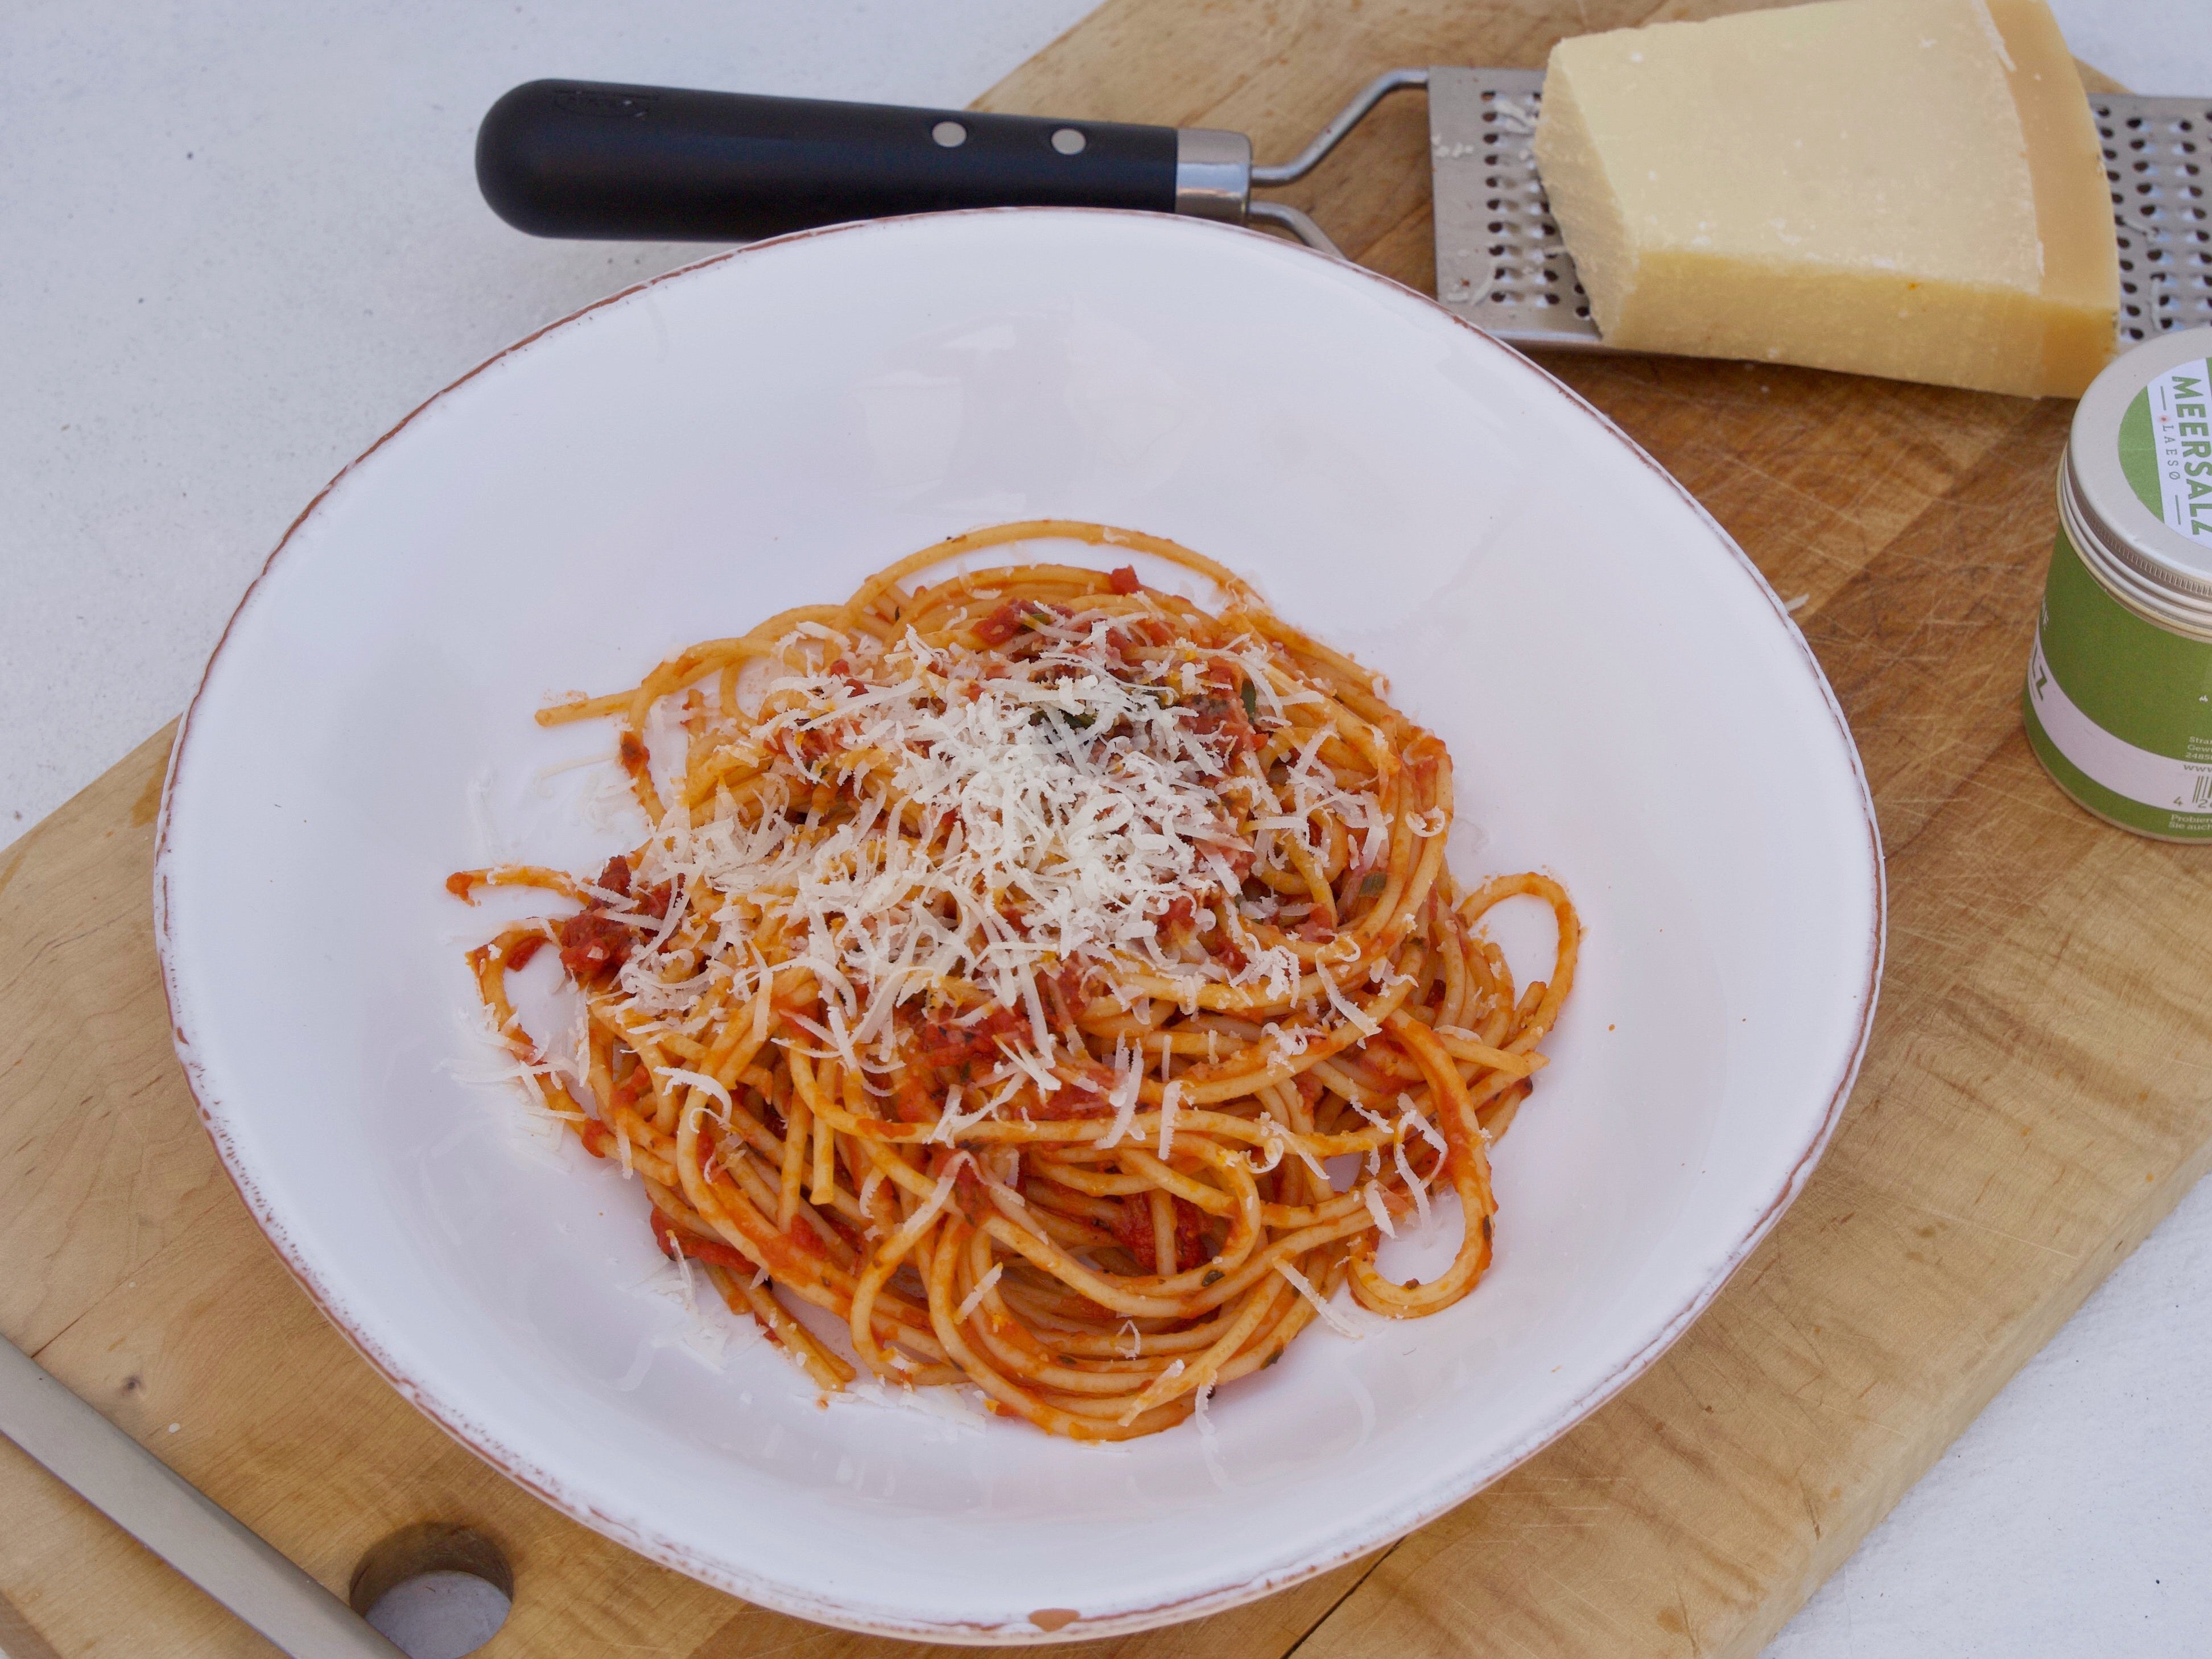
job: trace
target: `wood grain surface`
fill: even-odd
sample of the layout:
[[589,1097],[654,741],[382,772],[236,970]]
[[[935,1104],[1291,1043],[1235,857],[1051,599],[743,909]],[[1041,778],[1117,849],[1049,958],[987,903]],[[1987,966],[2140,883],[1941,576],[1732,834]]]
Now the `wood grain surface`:
[[[1387,1551],[1228,1615],[1093,1647],[1116,1656],[1418,1659],[1424,1656],[1751,1656],[2212,1159],[2212,1008],[2193,993],[2212,913],[2212,866],[2203,853],[2133,838],[2073,809],[2043,777],[2021,733],[2016,700],[2054,523],[2051,479],[2071,407],[1746,364],[1559,359],[1550,364],[1699,496],[1797,611],[1857,735],[1887,847],[1893,924],[1880,1018],[1849,1114],[1804,1195],[1703,1318],[1645,1377],[1575,1431],[1443,1520]],[[506,1548],[518,1579],[514,1615],[485,1653],[854,1659],[939,1651],[832,1632],[749,1607],[643,1560],[550,1511],[445,1437],[374,1375],[290,1281],[222,1176],[171,1052],[151,941],[149,865],[167,732],[145,744],[0,859],[0,1324],[65,1382],[337,1590],[379,1538],[427,1518],[471,1522]],[[1369,75],[1404,62],[1536,65],[1559,33],[1747,7],[1446,0],[1114,0],[981,100],[986,107],[1244,129],[1265,160],[1289,154]],[[266,1655],[273,1650],[0,1442],[0,1649],[15,1656]],[[1309,208],[1357,258],[1421,289],[1432,284],[1424,112],[1412,98],[1384,109],[1290,200]]]

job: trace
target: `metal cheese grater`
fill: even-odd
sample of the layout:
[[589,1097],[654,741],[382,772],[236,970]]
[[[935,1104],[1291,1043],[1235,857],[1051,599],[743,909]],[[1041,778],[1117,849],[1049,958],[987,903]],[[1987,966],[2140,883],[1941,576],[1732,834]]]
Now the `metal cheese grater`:
[[[1531,143],[1544,83],[1541,71],[1438,68],[1427,70],[1438,300],[1466,319],[1518,345],[1606,351],[1539,180]],[[2096,94],[2088,99],[2103,145],[2117,229],[2122,289],[2118,333],[2124,349],[2161,332],[2212,324],[2212,198],[2208,199],[2206,167],[2212,160],[2212,100]]]
[[[516,227],[541,235],[737,241],[852,219],[938,210],[1023,204],[1137,208],[1279,228],[1334,255],[1340,251],[1306,213],[1251,192],[1303,179],[1385,97],[1417,88],[1428,93],[1438,300],[1467,319],[1519,346],[1606,351],[1540,183],[1531,148],[1544,85],[1541,71],[1437,67],[1395,70],[1376,77],[1291,162],[1257,166],[1243,133],[555,81],[519,86],[494,105],[479,130],[476,166],[487,201]],[[2212,152],[2212,100],[2097,94],[2089,100],[2103,143],[2118,238],[2123,348],[2168,331],[2212,323],[2212,219],[2204,182]]]

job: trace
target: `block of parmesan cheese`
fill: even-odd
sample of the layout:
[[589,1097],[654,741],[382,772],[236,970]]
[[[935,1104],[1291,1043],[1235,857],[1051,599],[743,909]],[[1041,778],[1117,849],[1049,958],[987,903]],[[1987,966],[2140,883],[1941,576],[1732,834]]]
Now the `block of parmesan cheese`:
[[1778,362],[2027,395],[2078,395],[2114,351],[2118,276],[2113,220],[2099,141],[2071,57],[2043,0],[1821,0],[1819,3],[1565,40],[1551,53],[1534,144],[1540,176],[1603,337],[1626,349]]

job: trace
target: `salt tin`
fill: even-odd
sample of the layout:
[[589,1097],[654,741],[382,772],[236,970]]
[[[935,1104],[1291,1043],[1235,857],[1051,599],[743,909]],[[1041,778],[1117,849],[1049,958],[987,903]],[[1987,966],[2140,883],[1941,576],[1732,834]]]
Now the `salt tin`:
[[2160,336],[2108,365],[2079,402],[2057,481],[2059,525],[2023,696],[2024,721],[2032,748],[2057,782],[2076,803],[2115,824],[2160,840],[2212,842],[2212,327]]

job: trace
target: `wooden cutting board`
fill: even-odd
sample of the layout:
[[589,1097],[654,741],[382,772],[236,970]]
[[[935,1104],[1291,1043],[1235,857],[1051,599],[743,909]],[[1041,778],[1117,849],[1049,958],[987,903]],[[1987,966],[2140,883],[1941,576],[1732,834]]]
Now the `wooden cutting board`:
[[[2023,740],[2015,705],[2054,521],[2051,479],[2071,407],[1728,362],[1565,360],[1550,365],[1683,479],[1790,598],[1856,732],[1887,843],[1893,919],[1880,1021],[1849,1115],[1804,1195],[1702,1320],[1639,1382],[1548,1450],[1396,1547],[1230,1614],[1091,1649],[1130,1656],[1753,1656],[2001,1385],[2212,1163],[2212,1003],[2197,994],[2212,914],[2212,854],[2136,839],[2078,812],[2044,778]],[[626,1553],[522,1493],[406,1407],[321,1319],[251,1224],[202,1133],[169,1044],[148,917],[151,832],[169,732],[155,737],[0,859],[0,1322],[57,1375],[337,1590],[372,1543],[411,1522],[465,1521],[504,1547],[518,1580],[514,1614],[485,1653],[853,1658],[923,1650],[828,1631],[747,1606]],[[991,108],[1243,129],[1265,158],[1288,155],[1372,72],[1401,64],[1538,64],[1559,33],[1731,9],[1591,0],[1557,11],[1504,0],[1114,0],[981,100]],[[273,1650],[0,1442],[0,1649],[13,1656],[265,1655]],[[1364,262],[1425,290],[1432,278],[1425,112],[1415,98],[1384,107],[1295,199]]]

